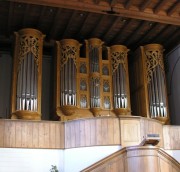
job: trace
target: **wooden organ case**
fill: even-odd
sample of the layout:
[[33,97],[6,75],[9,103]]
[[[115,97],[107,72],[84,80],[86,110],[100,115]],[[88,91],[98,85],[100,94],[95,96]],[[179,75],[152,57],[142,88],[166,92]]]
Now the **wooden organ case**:
[[132,108],[132,112],[134,115],[138,115],[158,120],[165,124],[169,122],[168,104],[167,99],[167,93],[165,73],[163,59],[163,47],[159,44],[147,44],[149,45],[142,46],[137,50],[132,64],[131,65],[131,76],[135,76],[134,77],[130,79],[131,92],[132,104],[133,104]]
[[15,43],[14,56],[13,69],[12,92],[12,101],[11,114],[12,114],[11,118],[16,119],[41,119],[41,91],[42,85],[41,87],[42,81],[42,53],[43,41],[44,35],[40,31],[33,29],[23,29],[15,33],[16,39]]
[[[110,47],[103,46],[103,42],[97,38],[92,38],[85,41],[85,57],[80,57],[80,51],[81,45],[78,41],[71,39],[65,39],[57,42],[57,51],[55,64],[56,68],[55,73],[55,104],[55,114],[60,117],[60,120],[69,120],[79,118],[83,118],[90,117],[124,115],[130,115],[130,104],[129,85],[129,81],[127,59],[127,55],[128,49],[124,46],[119,45]],[[111,85],[115,85],[114,87]]]

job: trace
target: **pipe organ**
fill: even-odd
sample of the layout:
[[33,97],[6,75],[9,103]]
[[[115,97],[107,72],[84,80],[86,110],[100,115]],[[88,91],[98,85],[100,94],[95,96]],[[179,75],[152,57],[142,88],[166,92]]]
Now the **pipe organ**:
[[43,39],[44,35],[39,31],[34,29],[23,29],[15,33],[16,39],[15,45],[14,60],[13,66],[12,97],[12,118],[29,119],[41,119],[41,86],[42,64],[42,49]]
[[[165,76],[163,60],[163,47],[158,44],[150,44],[139,48],[136,53],[135,57],[131,61],[131,66],[130,71],[133,78],[129,79],[131,83],[129,85],[128,61],[127,56],[128,50],[126,46],[120,45],[114,45],[110,47],[105,46],[103,42],[97,38],[92,38],[85,41],[83,46],[77,40],[71,39],[65,39],[56,42],[55,74],[54,93],[54,115],[59,117],[62,121],[80,118],[104,116],[108,116],[131,115],[131,103],[132,105],[132,114],[142,116],[159,120],[166,124],[169,119],[167,96]],[[44,35],[40,31],[33,29],[23,29],[14,34],[16,37],[14,53],[12,92],[12,96],[11,119],[41,119],[41,89],[42,67],[42,48]],[[131,95],[132,99],[130,104],[130,85],[131,87]],[[80,56],[83,47],[85,54]]]
[[[131,97],[139,97],[139,100],[136,99],[132,100],[132,101],[134,105],[133,109],[136,114],[143,114],[143,116],[151,118],[156,119],[164,123],[167,123],[169,119],[168,108],[167,95],[166,84],[164,67],[163,58],[163,51],[164,51],[162,46],[158,44],[149,44],[144,46],[143,46],[138,50],[136,54],[136,58],[134,60],[133,67],[131,72],[134,72],[137,76],[135,80],[136,81],[132,80],[133,84],[134,82],[134,87],[132,84],[132,92],[133,96]],[[143,77],[141,79],[139,78],[138,77]]]
[[[124,46],[119,45],[110,47],[103,46],[103,42],[97,38],[92,38],[85,41],[85,53],[84,57],[80,57],[80,53],[81,45],[78,41],[71,39],[65,39],[57,42],[56,69],[55,110],[56,115],[60,117],[62,121],[71,119],[88,117],[124,115],[129,115],[130,109],[129,89],[127,55],[128,49]],[[115,90],[114,88],[119,88]]]

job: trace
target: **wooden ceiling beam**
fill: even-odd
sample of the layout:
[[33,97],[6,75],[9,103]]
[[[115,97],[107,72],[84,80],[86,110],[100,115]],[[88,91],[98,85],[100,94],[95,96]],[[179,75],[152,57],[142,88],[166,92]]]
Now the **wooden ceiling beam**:
[[30,8],[30,4],[26,4],[25,15],[24,13],[23,20],[23,25],[22,23],[23,27],[26,27],[27,17],[29,13]]
[[134,41],[134,37],[136,37],[141,30],[147,25],[147,22],[142,21],[132,33],[128,36],[124,42],[124,44],[128,46],[133,39]]
[[128,0],[125,4],[125,8],[128,9],[132,6],[133,2],[133,0]]
[[61,13],[61,9],[59,8],[58,8],[55,15],[52,25],[52,26],[49,33],[50,33],[48,37],[49,38],[55,37],[53,36],[56,34],[57,26],[58,28],[57,23],[57,22]]
[[159,1],[159,2],[155,8],[154,11],[155,14],[157,14],[162,8],[169,0],[163,0]]
[[[151,36],[151,35],[155,30],[159,28],[159,23],[156,23],[152,26],[151,27],[149,30],[149,31],[146,32],[145,35],[144,35],[140,38],[141,39],[137,41],[135,46],[136,48],[142,45],[147,38]],[[146,41],[145,43],[147,43]]]
[[113,5],[117,4],[117,0],[110,0],[110,6],[115,6]]
[[40,28],[41,20],[43,19],[45,10],[47,9],[46,6],[42,6],[42,7],[39,17],[37,24],[37,28],[39,29]]
[[94,0],[95,5],[96,4],[99,4],[100,0]]
[[159,41],[163,38],[164,34],[165,33],[169,30],[171,26],[169,25],[168,25],[164,28],[163,28],[155,39],[153,39],[153,42],[157,43],[155,42],[161,43],[157,41]]
[[178,0],[175,2],[177,3],[174,3],[172,7],[167,11],[167,15],[170,16],[178,9],[180,9],[180,1]]
[[144,11],[150,4],[152,1],[153,0],[145,0],[147,1],[143,1],[143,2],[139,9],[141,10],[139,11]]
[[68,19],[68,24],[67,24],[64,32],[62,38],[65,38],[68,32],[71,27],[69,26],[71,25],[73,21],[75,16],[77,13],[78,12],[74,11],[73,12],[69,20]]
[[[82,10],[90,12],[94,12],[103,14],[107,14],[106,10],[107,11],[111,11],[112,6],[109,3],[101,5],[101,4],[96,5],[93,1],[89,1],[89,2],[90,3],[71,0],[66,1],[62,0],[18,0],[11,0],[11,1],[28,3],[35,4],[51,6],[65,8],[78,10]],[[115,6],[113,8],[113,15],[124,17],[139,19],[154,22],[158,22],[168,24],[176,25],[180,25],[180,22],[179,17],[170,16],[162,14],[157,14],[150,12],[146,12],[134,10],[128,10],[124,8]],[[160,8],[169,0],[163,0],[162,3],[161,3],[156,7],[155,12],[156,12],[162,9]]]
[[179,31],[178,27],[171,37],[170,37],[167,39],[169,40],[164,43],[164,47],[170,47],[168,46],[172,47],[171,42],[172,44],[172,42],[177,40],[177,44],[179,40],[180,39],[176,39],[180,37],[180,29]]
[[91,17],[91,13],[88,13],[85,18],[82,24],[81,28],[77,34],[76,33],[77,36],[75,37],[80,38],[82,33],[82,32],[86,26],[86,24],[90,17]]
[[113,29],[117,24],[119,22],[120,22],[121,19],[117,17],[111,26],[104,35],[102,39],[102,40],[106,40],[106,37],[111,33]]
[[124,32],[129,29],[129,28],[132,24],[134,22],[131,18],[130,20],[126,21],[124,25],[123,26],[119,31],[114,37],[114,38],[111,39],[110,42],[115,42],[115,43],[120,39],[121,35],[123,35]]
[[95,34],[98,29],[102,24],[102,23],[106,18],[106,16],[104,15],[102,15],[96,26],[88,37],[95,37],[92,35],[96,35]]

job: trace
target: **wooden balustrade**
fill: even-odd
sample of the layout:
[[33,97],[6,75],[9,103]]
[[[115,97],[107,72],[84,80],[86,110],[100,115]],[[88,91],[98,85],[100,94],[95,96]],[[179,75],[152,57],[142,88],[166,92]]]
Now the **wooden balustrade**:
[[176,126],[170,126],[162,125],[159,121],[145,118],[141,117],[129,116],[130,117],[125,116],[120,118],[114,117],[109,117],[89,118],[69,121],[65,122],[55,121],[37,121],[15,120],[0,119],[0,147],[5,148],[45,148],[56,149],[74,148],[88,146],[121,145],[122,147],[139,145],[144,138],[145,138],[147,134],[158,134],[160,138],[160,143],[156,146],[168,149],[180,149],[180,127]]

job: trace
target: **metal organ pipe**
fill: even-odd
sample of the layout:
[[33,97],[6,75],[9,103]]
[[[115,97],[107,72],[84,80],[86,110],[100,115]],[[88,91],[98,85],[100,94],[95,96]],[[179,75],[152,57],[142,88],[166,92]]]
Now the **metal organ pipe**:
[[37,77],[36,79],[37,72],[37,68],[35,65],[34,57],[32,53],[28,53],[26,57],[24,57],[20,67],[19,70],[17,80],[17,101],[17,110],[24,110],[37,111]]

